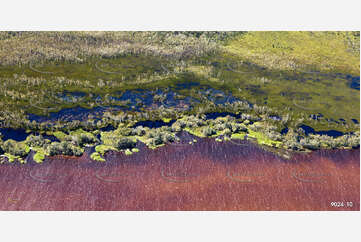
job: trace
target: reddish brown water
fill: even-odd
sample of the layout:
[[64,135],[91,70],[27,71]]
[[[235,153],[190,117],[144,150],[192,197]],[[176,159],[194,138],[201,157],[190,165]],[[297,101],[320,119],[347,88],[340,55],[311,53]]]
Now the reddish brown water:
[[[219,143],[206,138],[193,145],[168,145],[152,151],[142,147],[140,152],[130,156],[117,153],[108,154],[106,163],[91,162],[86,154],[79,158],[59,157],[49,158],[41,165],[30,163],[23,165],[0,165],[0,210],[360,210],[360,150],[339,150],[319,151],[308,154],[295,154],[291,160],[285,160],[255,145],[241,146],[227,142]],[[332,206],[330,202],[343,202],[343,206],[339,207]]]

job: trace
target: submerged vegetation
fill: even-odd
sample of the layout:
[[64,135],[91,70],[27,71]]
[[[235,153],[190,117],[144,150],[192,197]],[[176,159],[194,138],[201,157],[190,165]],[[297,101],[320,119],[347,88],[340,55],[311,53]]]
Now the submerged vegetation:
[[[130,155],[139,150],[139,141],[152,149],[171,143],[181,142],[177,134],[184,131],[198,137],[215,139],[220,142],[236,139],[246,139],[264,146],[297,151],[305,151],[326,148],[353,148],[359,146],[359,70],[359,32],[0,32],[0,134],[0,162],[26,161],[25,157],[32,153],[34,161],[41,163],[46,156],[59,155],[81,156],[87,147],[94,147],[91,158],[97,161],[105,161],[104,154],[109,151],[120,151]],[[7,129],[20,129],[27,131],[26,139],[18,141],[6,136]],[[303,127],[312,127],[312,134]]]

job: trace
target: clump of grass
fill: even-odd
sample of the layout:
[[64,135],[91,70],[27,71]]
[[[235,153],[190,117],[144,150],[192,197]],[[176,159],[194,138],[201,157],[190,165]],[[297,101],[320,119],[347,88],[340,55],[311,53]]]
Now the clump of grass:
[[11,139],[7,140],[3,143],[2,148],[5,152],[6,153],[13,155],[13,156],[24,157],[29,153],[30,149],[29,145],[28,147],[24,142],[17,142]]
[[95,161],[104,162],[106,161],[101,155],[100,153],[96,152],[95,152],[91,154],[90,158]]

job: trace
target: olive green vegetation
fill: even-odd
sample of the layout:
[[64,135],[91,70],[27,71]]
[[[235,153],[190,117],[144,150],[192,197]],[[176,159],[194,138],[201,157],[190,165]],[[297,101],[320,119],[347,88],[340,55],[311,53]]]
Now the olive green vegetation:
[[101,156],[98,152],[95,152],[91,154],[90,158],[95,161],[105,162],[105,159],[102,157]]
[[37,151],[33,157],[34,161],[37,163],[42,163],[44,161],[46,153],[43,151],[39,151],[41,150]]
[[53,135],[58,139],[61,141],[65,140],[67,136],[64,132],[60,131],[57,131],[53,132],[47,132],[48,135]]
[[[56,136],[60,142],[31,143],[10,141],[0,142],[0,146],[7,157],[12,160],[26,156],[30,150],[35,151],[34,160],[41,163],[46,155],[82,155],[86,146],[95,146],[96,152],[91,155],[93,160],[104,161],[103,155],[109,150],[122,151],[129,155],[136,152],[136,141],[142,142],[152,149],[177,141],[176,133],[183,130],[199,137],[211,137],[220,140],[248,138],[262,145],[295,150],[353,147],[358,146],[359,124],[354,124],[351,119],[359,120],[360,101],[359,90],[350,88],[350,80],[345,75],[359,76],[359,32],[165,32],[123,33],[93,32],[6,33],[2,32],[0,36],[0,58],[4,64],[0,67],[0,123],[2,127],[21,128]],[[29,122],[27,114],[45,115],[76,106],[87,108],[101,107],[114,105],[129,108],[130,100],[120,101],[110,97],[120,97],[125,91],[142,89],[152,92],[155,100],[162,101],[166,96],[155,94],[155,90],[175,91],[179,99],[190,97],[200,101],[192,103],[193,107],[185,110],[161,107],[150,108],[139,101],[140,111],[107,111],[97,121],[90,115],[86,121]],[[310,126],[317,130],[336,130],[344,132],[355,132],[337,138],[313,135],[306,137],[298,127],[301,123]],[[162,120],[166,123],[177,120],[172,126],[153,129],[140,127],[130,128],[139,120]],[[222,118],[206,121],[202,115],[209,112],[228,112],[242,115],[240,119]],[[216,105],[214,101],[231,95],[238,98],[237,102]],[[208,98],[211,88],[222,91],[213,97],[213,101]],[[107,132],[100,132],[110,123],[117,129]],[[198,83],[189,88],[179,88],[178,84]],[[286,127],[290,128],[287,135],[281,135],[280,131]],[[311,115],[320,114],[324,115],[316,119]],[[334,122],[342,119],[347,122]],[[23,48],[16,47],[21,43]],[[275,121],[274,116],[280,117]],[[51,43],[56,39],[56,44]]]

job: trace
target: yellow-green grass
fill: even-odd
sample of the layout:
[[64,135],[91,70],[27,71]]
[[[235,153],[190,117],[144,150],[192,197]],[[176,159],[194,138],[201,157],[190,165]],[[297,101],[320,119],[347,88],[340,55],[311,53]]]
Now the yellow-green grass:
[[162,118],[162,121],[166,123],[168,123],[173,119],[171,118]]
[[90,158],[95,161],[104,162],[106,161],[101,155],[100,153],[96,152],[95,152],[91,154]]
[[127,149],[125,151],[125,155],[132,155],[133,153],[131,150]]
[[45,157],[45,153],[38,152],[37,151],[33,157],[34,161],[37,163],[42,163],[44,161]]
[[263,133],[254,131],[250,129],[248,129],[248,137],[254,138],[257,139],[257,143],[263,145],[265,145],[279,147],[282,145],[282,142],[278,141],[275,141],[269,138],[264,134]]
[[112,146],[108,145],[97,145],[95,148],[96,152],[102,155],[104,155],[107,151],[114,150],[112,151],[117,151],[117,149]]
[[[358,76],[360,71],[359,60],[359,34],[357,38],[357,32],[325,32],[281,31],[259,31],[255,32],[249,32],[239,37],[229,41],[225,47],[226,52],[236,57],[236,59],[250,62],[270,69],[291,70],[295,70],[295,67],[301,70],[313,70],[349,73]],[[354,49],[352,47],[356,45]]]
[[54,132],[48,132],[49,135],[54,135],[58,140],[63,141],[66,139],[67,136],[68,135],[61,131],[56,131]]
[[33,157],[33,160],[37,163],[42,163],[47,155],[49,155],[46,150],[43,149],[45,148],[37,147],[32,147],[30,148],[36,152]]
[[243,140],[246,134],[247,133],[234,133],[231,135],[231,139],[236,139]]

